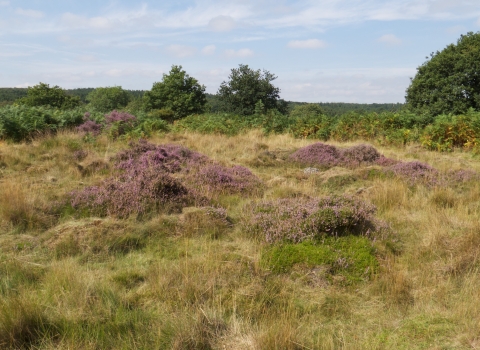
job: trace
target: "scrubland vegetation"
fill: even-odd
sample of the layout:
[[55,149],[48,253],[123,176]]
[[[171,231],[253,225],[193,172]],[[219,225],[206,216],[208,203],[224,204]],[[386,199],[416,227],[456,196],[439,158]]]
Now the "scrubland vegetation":
[[[0,108],[0,349],[474,349],[480,347],[479,247],[480,243],[480,117],[475,84],[445,92],[450,99],[424,91],[434,72],[428,62],[421,66],[407,93],[407,107],[395,111],[330,113],[317,104],[289,104],[279,99],[279,89],[272,85],[275,75],[240,65],[220,87],[215,106],[208,105],[204,87],[177,65],[141,97],[135,97],[119,87],[99,88],[74,97],[60,88],[40,83],[22,96],[20,91],[10,92],[20,98]],[[458,77],[472,77],[468,62],[480,51],[470,49],[480,38],[480,34],[468,33],[458,44],[432,55],[433,67],[449,64],[458,52],[465,59],[452,77],[444,77],[443,86],[450,89]]]
[[133,138],[112,133],[106,126],[100,134],[61,130],[52,135],[34,137],[27,143],[2,142],[0,149],[1,177],[0,182],[1,268],[0,343],[2,348],[69,349],[295,349],[476,348],[479,341],[478,261],[480,194],[480,162],[471,152],[459,151],[444,153],[429,151],[415,143],[399,146],[331,141],[327,144],[283,134],[266,134],[258,128],[231,136],[184,131],[153,132],[147,141],[128,141]]

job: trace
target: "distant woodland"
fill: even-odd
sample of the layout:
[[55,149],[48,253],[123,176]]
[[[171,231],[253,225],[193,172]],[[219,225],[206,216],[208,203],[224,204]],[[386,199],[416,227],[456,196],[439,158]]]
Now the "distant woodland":
[[[352,103],[330,102],[321,102],[318,103],[326,114],[332,116],[341,115],[351,111],[368,113],[373,112],[379,113],[384,112],[396,112],[402,109],[405,104],[399,103],[374,103],[370,104]],[[0,105],[4,105],[9,104],[20,98],[27,96],[27,88],[0,88]],[[87,95],[95,89],[93,88],[78,88],[76,89],[65,89],[66,93],[74,96],[78,96],[83,103],[87,103],[86,98]],[[206,94],[208,104],[212,112],[219,112],[219,104],[217,95],[211,94]],[[125,90],[135,98],[141,98],[144,94],[146,90]],[[301,102],[287,101],[289,109],[293,109],[295,106],[305,104],[305,102]]]

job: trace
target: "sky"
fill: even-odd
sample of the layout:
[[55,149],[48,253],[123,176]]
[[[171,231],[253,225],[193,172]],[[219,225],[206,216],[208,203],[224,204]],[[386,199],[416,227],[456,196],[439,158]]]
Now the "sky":
[[237,0],[118,1],[66,0],[0,0],[0,87],[28,87],[42,82],[67,88],[121,86],[126,89],[148,90],[168,72],[172,65],[181,65],[186,72],[204,85],[208,93],[216,93],[222,81],[226,81],[232,69],[243,63],[254,69],[267,70],[278,77],[273,83],[281,89],[281,98],[292,101],[317,102],[390,103],[404,102],[405,91],[418,66],[424,63],[429,54],[457,41],[461,34],[480,31],[480,0],[474,0]]

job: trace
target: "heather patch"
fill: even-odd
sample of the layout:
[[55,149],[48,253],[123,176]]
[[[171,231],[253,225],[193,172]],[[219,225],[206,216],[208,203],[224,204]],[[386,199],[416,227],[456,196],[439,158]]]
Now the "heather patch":
[[320,167],[325,169],[335,166],[340,166],[354,168],[364,164],[375,164],[383,166],[391,165],[396,163],[395,161],[385,157],[378,152],[375,148],[369,145],[363,144],[358,145],[343,149],[339,149],[333,146],[322,143],[319,142],[302,148],[293,153],[290,157],[290,160],[303,165]]
[[120,152],[116,157],[118,169],[133,170],[138,166],[147,166],[156,167],[158,171],[163,171],[169,173],[173,173],[178,172],[183,169],[187,172],[191,169],[200,166],[208,161],[207,157],[199,153],[179,145],[155,145],[143,140],[130,144],[130,149]]
[[289,158],[293,161],[305,165],[313,166],[317,166],[325,168],[332,167],[336,165],[340,162],[341,153],[336,147],[319,142],[302,148],[293,153]]
[[156,145],[143,141],[131,144],[131,149],[119,153],[115,158],[116,163],[117,175],[104,181],[100,185],[85,188],[71,194],[71,203],[74,209],[85,208],[99,215],[113,215],[119,217],[124,217],[134,214],[142,216],[150,211],[167,210],[179,210],[183,207],[196,203],[204,203],[208,201],[200,194],[248,192],[259,186],[260,182],[247,168],[239,166],[228,168],[215,163],[205,156],[178,145]]
[[193,176],[195,182],[201,184],[201,186],[206,188],[207,192],[232,193],[248,193],[260,187],[260,181],[256,176],[252,174],[250,170],[242,166],[225,167],[218,164],[212,164],[201,168]]
[[423,183],[427,185],[435,185],[439,183],[438,170],[425,163],[417,161],[410,162],[401,162],[389,167],[387,171],[390,171],[397,176],[401,177],[411,185],[419,183]]
[[363,163],[373,163],[377,161],[380,157],[380,155],[376,149],[370,145],[362,144],[344,149],[340,151],[342,163],[347,164],[351,166],[357,166]]
[[76,209],[86,208],[96,215],[111,215],[119,217],[126,217],[133,214],[141,216],[151,211],[156,211],[160,210],[169,211],[179,211],[182,207],[194,203],[194,196],[177,180],[165,173],[159,172],[154,168],[150,167],[139,167],[132,170],[128,171],[118,176],[107,179],[98,186],[92,186],[72,193],[71,206]]
[[134,116],[125,112],[119,112],[115,110],[110,113],[105,115],[106,129],[110,137],[115,138],[119,137],[119,136],[123,135],[132,130],[135,125],[137,118]]
[[84,134],[85,135],[89,135],[96,136],[100,134],[102,130],[103,126],[95,121],[88,119],[84,119],[84,123],[83,123],[77,127],[76,128],[77,131]]
[[310,240],[318,240],[330,236],[340,236],[352,234],[357,235],[370,235],[377,231],[385,230],[385,225],[376,220],[374,216],[376,208],[372,205],[353,197],[345,196],[331,196],[318,199],[303,198],[287,199],[282,199],[274,201],[264,201],[250,206],[250,214],[246,224],[246,230],[254,235],[263,235],[268,243],[281,242],[285,241],[295,243]]

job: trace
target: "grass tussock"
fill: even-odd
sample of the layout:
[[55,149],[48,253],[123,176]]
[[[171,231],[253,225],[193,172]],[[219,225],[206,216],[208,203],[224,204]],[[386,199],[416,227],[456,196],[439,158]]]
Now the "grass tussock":
[[436,154],[411,144],[397,148],[338,142],[318,143],[285,135],[267,135],[254,129],[234,136],[180,132],[153,135],[148,142],[128,143],[125,138],[104,135],[85,137],[77,133],[60,131],[53,135],[34,138],[25,144],[0,144],[0,348],[13,349],[384,349],[477,348],[480,321],[479,274],[480,161],[467,152]]

